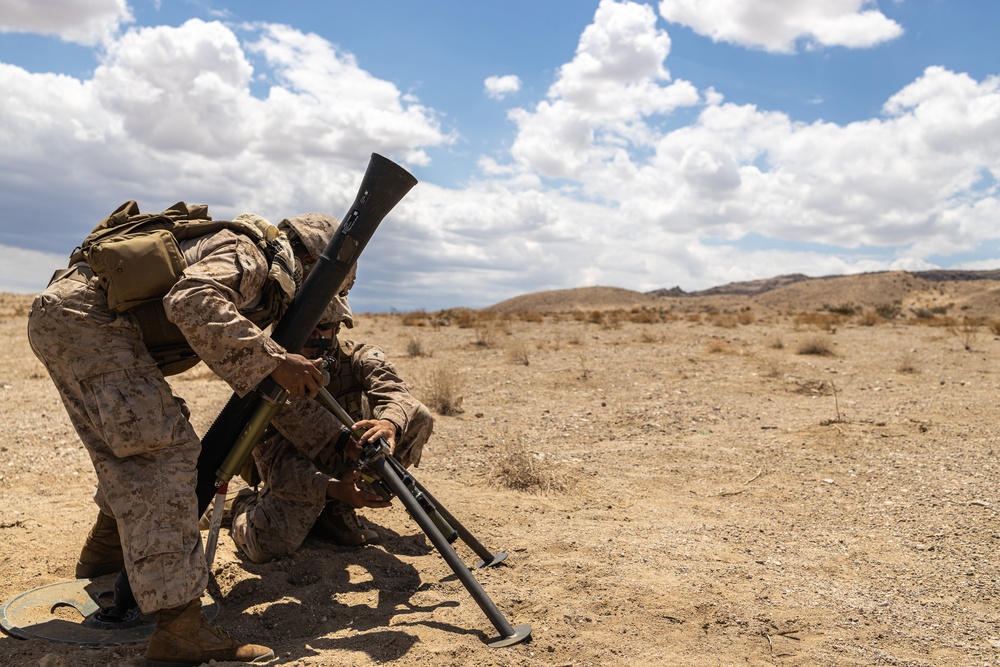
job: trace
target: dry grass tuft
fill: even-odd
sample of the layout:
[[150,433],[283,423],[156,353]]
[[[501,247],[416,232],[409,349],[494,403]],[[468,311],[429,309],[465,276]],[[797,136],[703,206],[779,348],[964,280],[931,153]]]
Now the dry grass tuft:
[[520,341],[515,341],[506,347],[505,353],[508,361],[514,364],[528,366],[530,362],[529,355],[529,350],[527,345]]
[[837,328],[843,320],[843,316],[836,313],[804,313],[795,317],[794,322],[797,327],[809,326],[814,328],[831,332],[835,332]]
[[873,310],[865,311],[859,315],[858,320],[859,325],[864,326],[874,326],[880,324],[883,320],[882,316],[877,312]]
[[828,339],[824,337],[814,337],[802,342],[797,349],[797,354],[804,355],[829,356],[834,356],[832,345]]
[[443,369],[432,373],[428,384],[427,393],[423,401],[428,407],[443,416],[453,416],[464,412],[462,407],[463,397],[461,392],[462,384],[460,377],[453,370]]
[[411,357],[429,357],[433,355],[416,336],[410,338],[407,344],[407,354]]
[[721,339],[711,339],[706,345],[706,351],[710,354],[732,354],[734,350],[729,342]]
[[411,326],[424,327],[430,325],[430,317],[426,312],[421,310],[410,312],[403,314],[400,322],[405,326]]
[[487,465],[490,479],[499,487],[522,491],[546,494],[551,493],[564,493],[572,486],[571,482],[545,454],[528,452],[520,438],[504,438],[488,455]]
[[920,372],[916,363],[916,354],[915,350],[909,350],[903,354],[896,368],[897,372],[902,373],[915,373]]

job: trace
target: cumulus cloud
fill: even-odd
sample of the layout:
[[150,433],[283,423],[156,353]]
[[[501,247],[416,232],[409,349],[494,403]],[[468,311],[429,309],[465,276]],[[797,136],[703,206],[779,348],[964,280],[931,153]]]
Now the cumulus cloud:
[[42,8],[37,0],[0,0],[0,32],[16,32],[35,33],[56,36],[66,41],[89,45],[93,45],[110,40],[117,33],[121,26],[133,22],[133,17],[126,0],[47,0]]
[[[532,109],[517,109],[511,115],[518,128],[509,163],[484,158],[482,172],[495,182],[504,179],[514,200],[545,190],[539,177],[562,179],[558,197],[549,189],[550,212],[525,233],[543,237],[552,230],[572,230],[546,260],[545,279],[552,268],[564,278],[562,285],[615,284],[646,290],[681,283],[688,289],[797,271],[813,275],[932,265],[931,257],[964,252],[1000,240],[1000,230],[985,221],[995,219],[1000,158],[1000,78],[982,81],[938,67],[928,68],[920,77],[887,100],[882,116],[849,124],[795,122],[783,112],[724,102],[721,92],[709,89],[700,96],[687,81],[671,81],[665,65],[671,43],[642,5],[604,1],[582,36],[574,59],[562,67],[545,100]],[[700,109],[694,121],[667,131],[657,120],[690,105]],[[774,250],[748,248],[744,242],[750,235]],[[781,249],[795,244],[826,248],[826,252]],[[542,272],[512,256],[516,270]]]
[[612,161],[629,148],[649,146],[656,136],[646,121],[651,117],[661,116],[681,107],[695,104],[699,98],[695,88],[685,80],[671,83],[669,73],[663,65],[672,45],[667,33],[655,27],[656,17],[652,9],[645,5],[604,1],[599,5],[592,24],[584,30],[572,61],[562,66],[557,80],[548,91],[547,98],[532,110],[516,109],[509,114],[519,129],[512,150],[513,157],[526,168],[551,178],[579,178],[596,163]]
[[[0,178],[8,186],[0,190],[0,209],[8,222],[0,235],[3,243],[31,222],[45,220],[44,231],[25,236],[33,249],[52,251],[61,245],[68,251],[93,224],[125,199],[138,199],[143,208],[160,210],[180,198],[214,205],[216,215],[232,215],[249,209],[273,219],[304,210],[325,210],[349,204],[371,152],[379,152],[400,161],[426,159],[425,148],[449,142],[432,110],[359,68],[352,57],[337,52],[326,40],[283,26],[253,26],[246,41],[224,24],[193,19],[177,27],[163,26],[130,30],[107,46],[101,63],[89,80],[50,74],[34,74],[12,65],[0,63],[0,87],[7,92],[0,104],[0,141],[6,148]],[[273,78],[265,97],[253,96],[249,84],[260,73]],[[259,72],[250,62],[253,58],[262,62]],[[71,201],[72,215],[63,209]]]
[[0,244],[0,253],[5,259],[0,265],[0,285],[4,291],[19,293],[34,293],[42,290],[56,269],[66,268],[66,256],[62,254],[50,253],[29,250],[11,245]]
[[[676,285],[690,290],[795,271],[813,275],[933,266],[936,260],[998,245],[1000,205],[1000,77],[982,79],[932,66],[887,98],[879,116],[849,124],[797,122],[781,111],[727,102],[723,87],[698,90],[689,82],[673,79],[667,67],[672,43],[648,5],[603,0],[543,99],[509,112],[516,131],[508,155],[496,150],[480,158],[478,178],[457,189],[422,181],[385,220],[366,251],[352,297],[359,311],[489,305],[520,292],[601,284],[648,290]],[[180,198],[209,203],[218,217],[251,210],[273,219],[308,210],[338,211],[351,202],[369,153],[377,151],[412,166],[427,163],[430,149],[453,142],[434,110],[360,68],[354,58],[326,40],[285,26],[257,25],[240,32],[216,22],[190,21],[180,26],[132,29],[108,46],[91,79],[33,73],[0,63],[0,137],[7,159],[0,163],[0,244],[65,255],[95,222],[123,200],[136,197],[146,210],[159,210]],[[48,255],[31,255],[19,266],[40,272],[40,286],[54,268]]]
[[774,52],[793,52],[801,42],[808,46],[866,48],[897,38],[903,33],[902,27],[876,9],[872,0],[765,0],[661,0],[658,11],[666,21],[687,26],[699,34],[710,37],[714,41],[722,41]]
[[492,76],[485,79],[484,84],[484,88],[486,95],[492,99],[500,100],[504,98],[508,95],[519,91],[521,87],[521,80],[515,75],[505,75],[501,76]]

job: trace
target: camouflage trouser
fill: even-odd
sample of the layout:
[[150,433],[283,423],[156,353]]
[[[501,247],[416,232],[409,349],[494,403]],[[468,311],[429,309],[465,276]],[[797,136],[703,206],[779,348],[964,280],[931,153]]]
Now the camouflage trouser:
[[208,574],[197,524],[196,465],[201,442],[190,424],[186,404],[173,393],[142,342],[141,333],[133,317],[109,312],[104,294],[92,279],[88,284],[72,278],[59,279],[35,299],[29,316],[28,335],[33,352],[43,362],[56,386],[78,434],[91,457],[100,484],[95,497],[104,512],[116,517],[123,544],[125,563],[134,595],[143,613],[184,604],[200,596],[207,584]]
[[[253,562],[261,563],[280,558],[292,553],[301,546],[327,502],[326,487],[331,476],[338,478],[349,469],[342,455],[325,451],[316,456],[324,463],[315,463],[298,451],[291,442],[278,434],[257,447],[252,454],[264,484],[257,495],[239,507],[235,507],[231,535],[243,554]],[[434,417],[425,409],[416,414],[397,445],[395,456],[406,467],[419,462],[422,449],[431,434]]]

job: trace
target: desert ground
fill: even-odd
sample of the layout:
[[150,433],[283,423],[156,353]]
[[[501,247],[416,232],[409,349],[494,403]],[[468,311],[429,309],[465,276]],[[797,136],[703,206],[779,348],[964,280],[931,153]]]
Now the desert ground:
[[[1000,282],[929,282],[903,273],[790,284],[755,296],[659,297],[606,287],[527,295],[488,309],[361,315],[350,337],[380,344],[419,397],[438,412],[435,433],[414,475],[489,549],[510,554],[499,567],[474,570],[474,575],[512,625],[531,624],[533,641],[499,649],[486,645],[498,633],[398,500],[389,509],[362,511],[382,544],[351,550],[311,539],[294,556],[260,566],[241,559],[224,529],[209,591],[220,603],[218,622],[239,638],[272,646],[282,666],[537,667],[1000,665],[998,480],[995,417],[1000,376]],[[26,345],[25,320],[31,296],[0,295],[0,391],[4,434],[0,451],[0,604],[36,587],[73,579],[74,562],[95,515],[93,470],[47,376]],[[144,644],[83,646],[0,634],[0,665],[42,667],[136,665]],[[199,433],[206,431],[231,392],[202,365],[173,379],[174,390],[189,401]],[[478,559],[459,541],[455,550],[470,566]]]

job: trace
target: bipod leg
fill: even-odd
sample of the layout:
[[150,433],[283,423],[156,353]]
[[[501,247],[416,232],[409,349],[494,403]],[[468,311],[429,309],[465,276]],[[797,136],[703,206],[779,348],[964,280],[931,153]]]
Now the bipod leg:
[[383,456],[372,462],[383,481],[389,485],[462,583],[498,632],[500,636],[487,644],[495,648],[513,645],[530,638],[532,629],[530,625],[512,626],[468,569],[425,511],[404,484],[398,473]]
[[[449,525],[453,527],[462,541],[482,559],[472,569],[497,566],[507,558],[507,553],[503,552],[493,553],[478,541],[473,534],[441,504],[419,481],[412,477],[412,473],[408,473],[417,488],[437,510]],[[390,464],[400,465],[394,458]]]
[[131,588],[127,573],[123,566],[116,578],[113,589],[113,605],[103,609],[97,614],[96,618],[105,623],[122,623],[128,621],[137,614],[138,605]]

